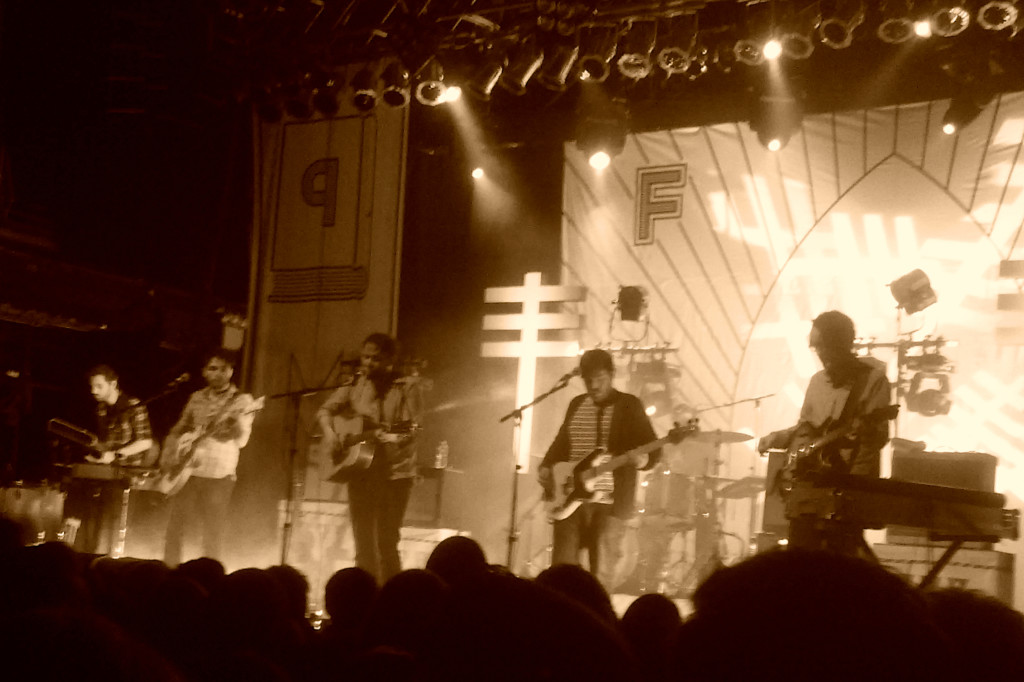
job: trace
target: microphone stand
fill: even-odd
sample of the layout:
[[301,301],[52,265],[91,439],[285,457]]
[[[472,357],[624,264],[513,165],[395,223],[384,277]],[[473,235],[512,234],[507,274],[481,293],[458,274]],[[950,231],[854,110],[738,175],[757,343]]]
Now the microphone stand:
[[[302,397],[311,396],[324,391],[337,389],[346,384],[342,383],[337,385],[315,387],[277,393],[267,396],[268,400],[287,398],[290,415],[286,417],[289,443],[287,454],[287,473],[286,478],[287,490],[285,503],[285,515],[282,527],[281,564],[286,565],[293,525],[295,496],[294,491],[295,485],[295,474],[294,470],[298,448],[297,444],[298,424]],[[289,366],[289,385],[291,377],[291,366]],[[334,371],[333,366],[327,375]],[[335,366],[340,363],[336,361]]]
[[518,459],[518,455],[520,447],[522,414],[527,409],[532,407],[541,402],[553,394],[567,387],[575,372],[564,375],[550,390],[536,396],[533,400],[518,407],[500,418],[499,423],[502,423],[510,419],[514,419],[513,442],[513,468],[509,533],[507,540],[507,568],[512,572],[515,555],[515,547],[518,540],[518,478],[521,468]]

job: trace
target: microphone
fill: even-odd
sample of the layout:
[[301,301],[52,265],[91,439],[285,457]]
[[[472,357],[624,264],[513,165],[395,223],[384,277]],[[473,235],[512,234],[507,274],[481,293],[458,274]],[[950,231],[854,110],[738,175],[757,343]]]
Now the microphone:
[[191,376],[188,372],[185,372],[180,375],[170,382],[169,381],[168,387],[176,387],[190,380]]
[[569,381],[574,377],[580,375],[580,369],[578,366],[568,373],[564,374],[560,379],[560,383],[565,383]]

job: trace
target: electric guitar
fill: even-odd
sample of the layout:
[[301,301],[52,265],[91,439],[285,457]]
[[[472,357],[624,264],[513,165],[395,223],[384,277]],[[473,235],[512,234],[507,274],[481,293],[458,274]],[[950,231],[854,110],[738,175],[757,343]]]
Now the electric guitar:
[[547,516],[550,521],[558,521],[566,519],[584,502],[593,500],[595,496],[595,484],[600,475],[613,471],[631,462],[634,455],[647,454],[669,443],[677,443],[699,430],[695,419],[685,426],[677,425],[664,437],[617,455],[611,455],[602,449],[597,449],[578,462],[556,462],[552,468],[553,488],[545,502]]
[[228,405],[208,423],[199,426],[179,436],[175,448],[174,464],[164,469],[151,488],[169,497],[180,491],[190,477],[196,466],[195,455],[200,442],[218,427],[232,418],[238,418],[257,412],[264,407],[265,397],[246,402],[238,399],[246,394],[237,394]]
[[776,476],[773,486],[785,491],[791,487],[793,479],[812,473],[828,471],[847,473],[850,463],[841,454],[839,444],[842,440],[858,438],[864,430],[881,422],[895,419],[899,411],[899,404],[894,404],[879,408],[853,419],[847,424],[837,428],[834,423],[827,422],[817,428],[802,423],[794,435],[793,442],[787,450],[785,463]]
[[334,415],[332,419],[333,440],[324,442],[324,467],[323,480],[342,484],[355,475],[369,468],[372,462],[376,445],[380,440],[377,435],[382,432],[390,434],[411,434],[418,428],[413,421],[399,422],[388,427],[376,423],[369,419],[359,415],[348,417]]

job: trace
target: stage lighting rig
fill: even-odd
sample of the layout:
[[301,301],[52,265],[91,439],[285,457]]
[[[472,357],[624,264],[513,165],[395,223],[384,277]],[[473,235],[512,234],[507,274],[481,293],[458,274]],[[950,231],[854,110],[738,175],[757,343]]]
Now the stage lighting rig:
[[850,47],[853,41],[853,32],[865,21],[865,8],[863,0],[837,0],[829,13],[823,15],[822,20],[818,27],[818,34],[823,44],[833,49],[844,49]]
[[633,80],[640,80],[648,76],[652,69],[652,53],[654,49],[657,37],[657,21],[652,18],[632,19],[619,45],[619,57],[617,61],[617,68],[622,75]]
[[418,80],[414,93],[416,100],[422,104],[429,106],[438,106],[444,102],[447,88],[444,82],[444,68],[435,56],[427,62],[417,75]]
[[1012,0],[991,0],[980,7],[976,16],[976,21],[981,28],[990,31],[1000,31],[1015,25],[1020,15],[1017,5]]
[[808,59],[814,51],[814,35],[821,22],[821,13],[819,3],[813,2],[798,10],[793,11],[781,21],[779,36],[782,52],[788,58],[798,60]]
[[931,286],[929,278],[921,269],[916,269],[889,283],[891,294],[897,303],[897,307],[903,310],[909,315],[923,310],[937,302],[937,296]]
[[900,386],[908,410],[926,416],[934,416],[948,414],[952,404],[950,374],[955,371],[955,364],[940,352],[948,342],[941,337],[928,337],[921,341],[900,343],[899,362],[900,370],[905,370],[913,373],[908,386]]
[[697,47],[698,26],[696,13],[671,18],[664,22],[663,27],[658,36],[657,64],[665,71],[668,76],[688,72],[695,55]]
[[627,119],[623,108],[615,103],[600,108],[584,112],[579,115],[576,128],[576,144],[578,149],[588,156],[588,161],[593,168],[600,170],[608,165],[612,157],[617,156],[624,149],[627,130]]
[[801,102],[794,96],[786,93],[772,94],[759,94],[753,102],[753,111],[749,120],[749,126],[756,134],[760,143],[770,151],[778,151],[785,147],[794,133],[799,129],[802,123],[803,109]]
[[492,51],[484,57],[482,62],[473,75],[469,82],[468,88],[470,93],[479,100],[488,101],[507,64],[507,60],[504,55]]
[[504,89],[517,96],[525,94],[528,82],[539,68],[544,60],[544,51],[536,37],[532,35],[527,37],[514,48],[510,54],[507,67],[503,71],[498,82]]
[[377,90],[376,76],[373,70],[368,65],[361,68],[353,77],[350,85],[353,91],[352,100],[352,104],[358,111],[366,113],[372,110],[376,105],[379,94]]
[[381,97],[385,103],[394,108],[398,108],[408,105],[410,98],[410,77],[408,71],[401,62],[396,60],[390,63],[384,70],[381,77],[382,92]]
[[549,55],[545,57],[544,61],[537,75],[537,80],[543,87],[560,93],[566,89],[569,76],[576,63],[579,52],[578,44],[560,43],[549,50]]
[[594,25],[585,27],[581,30],[579,58],[580,79],[595,82],[604,82],[610,74],[610,64],[615,54],[618,41],[618,25]]
[[747,6],[744,25],[746,30],[741,29],[742,35],[736,42],[734,46],[734,53],[738,61],[750,66],[759,66],[766,60],[765,47],[768,42],[773,39],[773,11],[774,3],[761,3]]
[[876,32],[879,39],[890,44],[899,44],[907,41],[915,36],[915,17],[912,7],[911,0],[882,0],[879,7],[880,19]]
[[951,37],[956,36],[964,32],[970,24],[971,14],[966,7],[966,3],[959,0],[938,0],[936,9],[931,16],[932,29],[935,34],[944,37]]

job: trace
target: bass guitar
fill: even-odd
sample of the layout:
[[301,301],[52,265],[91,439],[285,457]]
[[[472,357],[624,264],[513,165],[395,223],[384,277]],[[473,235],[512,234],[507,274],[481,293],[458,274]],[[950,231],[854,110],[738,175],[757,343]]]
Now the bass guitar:
[[595,496],[595,485],[599,476],[613,471],[631,462],[634,456],[649,453],[669,443],[678,443],[688,436],[700,430],[694,420],[685,426],[677,425],[664,437],[617,455],[612,455],[601,449],[595,450],[578,462],[556,462],[552,468],[553,488],[545,502],[547,516],[550,521],[558,521],[566,519],[584,502],[593,500]]
[[247,402],[239,399],[244,393],[232,399],[232,402],[209,422],[181,435],[175,445],[175,456],[173,465],[164,469],[151,487],[164,495],[171,496],[180,491],[190,477],[196,466],[195,457],[199,443],[218,427],[233,418],[235,419],[255,413],[264,407],[265,398],[263,397]]
[[324,442],[326,460],[323,476],[324,480],[336,483],[345,483],[353,476],[369,468],[381,433],[403,435],[413,433],[417,426],[411,421],[404,421],[388,426],[378,424],[367,418],[361,416],[347,417],[336,415],[332,418],[332,429],[334,438]]

